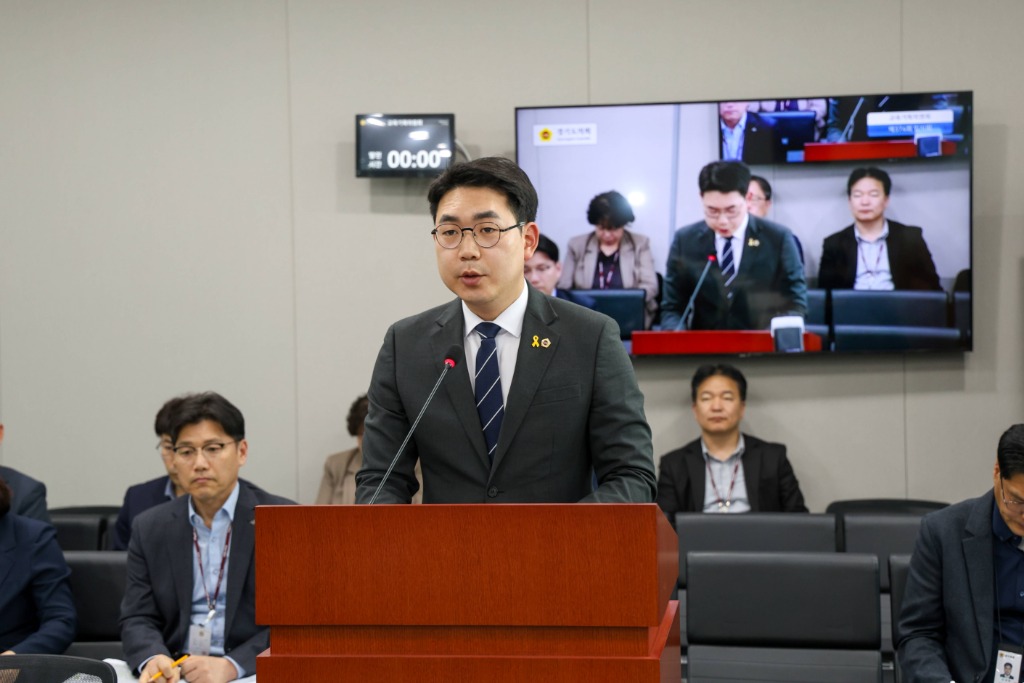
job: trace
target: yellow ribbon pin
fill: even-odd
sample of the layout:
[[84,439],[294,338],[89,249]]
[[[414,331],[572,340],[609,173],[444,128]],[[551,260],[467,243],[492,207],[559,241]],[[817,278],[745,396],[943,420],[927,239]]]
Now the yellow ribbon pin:
[[538,347],[540,346],[539,341],[539,336],[534,334],[532,343],[532,347]]

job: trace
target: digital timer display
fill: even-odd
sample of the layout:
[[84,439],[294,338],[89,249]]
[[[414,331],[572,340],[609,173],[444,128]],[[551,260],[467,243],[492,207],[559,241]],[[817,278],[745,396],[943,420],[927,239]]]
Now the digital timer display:
[[400,177],[437,176],[453,161],[454,139],[454,114],[361,114],[356,116],[356,177]]

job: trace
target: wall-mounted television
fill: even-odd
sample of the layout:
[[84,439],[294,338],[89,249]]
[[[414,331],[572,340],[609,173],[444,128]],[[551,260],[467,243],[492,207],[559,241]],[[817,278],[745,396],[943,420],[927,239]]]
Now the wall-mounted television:
[[[705,207],[698,188],[698,173],[711,161],[739,160],[770,183],[772,201],[765,219],[785,228],[794,238],[807,297],[800,312],[807,331],[819,336],[823,352],[969,351],[972,347],[971,284],[972,131],[973,93],[967,90],[914,93],[847,95],[757,100],[525,107],[515,109],[517,161],[537,187],[540,199],[538,222],[542,231],[565,251],[571,237],[595,232],[587,219],[588,205],[596,195],[614,189],[629,199],[636,218],[626,229],[647,236],[658,276],[671,275],[685,302],[691,294],[699,301],[723,294],[710,275],[694,295],[693,290],[714,251],[669,257],[678,230],[704,221]],[[884,240],[858,229],[868,225],[846,190],[852,173],[867,167],[881,169],[892,181],[884,211]],[[699,316],[684,329],[695,331],[723,330],[719,322],[703,328]],[[748,256],[766,247],[753,238],[743,246]],[[842,278],[835,278],[838,245],[843,246]],[[757,298],[757,291],[739,295]],[[746,256],[740,257],[741,277]]]
[[378,114],[356,114],[356,176],[368,178],[379,177],[417,177],[438,175],[449,166],[453,158],[455,143],[454,114]]

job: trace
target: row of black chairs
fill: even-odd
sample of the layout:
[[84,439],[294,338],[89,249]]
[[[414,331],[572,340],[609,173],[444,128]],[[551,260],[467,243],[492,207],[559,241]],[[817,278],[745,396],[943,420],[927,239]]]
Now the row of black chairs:
[[824,347],[839,351],[880,349],[903,350],[926,348],[945,349],[959,349],[969,342],[971,327],[971,292],[919,291],[903,290],[893,291],[831,290],[811,289],[808,293],[808,309],[806,317],[806,329],[822,337]]
[[[870,600],[879,636],[878,650],[887,679],[892,678],[895,665],[893,629],[893,593],[895,580],[890,574],[890,557],[910,555],[915,545],[923,514],[946,504],[928,501],[898,501],[886,512],[863,512],[858,510],[886,510],[885,501],[859,501],[865,505],[829,506],[837,512],[801,515],[789,513],[750,513],[742,515],[711,515],[699,513],[681,513],[676,516],[676,527],[679,538],[679,591],[682,642],[685,654],[683,667],[688,670],[692,659],[687,648],[694,643],[691,632],[691,599],[706,589],[702,586],[695,586],[690,571],[692,557],[704,553],[717,553],[729,558],[734,553],[773,554],[784,553],[793,558],[806,558],[808,553],[826,558],[826,572],[830,562],[846,562],[836,557],[853,556],[870,559],[873,590]],[[798,582],[826,580],[826,574],[814,580],[814,568],[810,564]],[[758,579],[752,584],[758,587],[773,586],[770,582]],[[817,608],[830,609],[830,602],[817,603]],[[727,604],[733,605],[736,601],[727,598]]]

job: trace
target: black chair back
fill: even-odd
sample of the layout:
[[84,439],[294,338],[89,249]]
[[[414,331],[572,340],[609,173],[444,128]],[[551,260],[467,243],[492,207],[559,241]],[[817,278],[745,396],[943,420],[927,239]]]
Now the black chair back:
[[78,629],[76,638],[65,654],[101,659],[106,658],[123,658],[119,623],[121,602],[125,592],[127,573],[127,553],[112,551],[67,551],[65,557],[71,571],[70,585],[78,617]]
[[729,514],[678,513],[676,517],[676,527],[679,543],[680,587],[687,587],[686,564],[687,553],[697,551],[808,552],[835,552],[837,546],[835,517],[830,514],[763,513]]
[[55,528],[58,543],[63,551],[92,551],[101,549],[105,521],[103,516],[95,513],[65,512],[59,512],[51,510],[50,514],[51,522]]
[[117,683],[116,671],[110,664],[97,660],[61,655],[11,655],[0,658],[0,683],[11,681],[38,683],[65,683],[71,679],[76,683]]
[[880,683],[882,675],[877,557],[870,555],[828,553],[715,553],[693,552],[688,555],[688,680],[692,683],[711,681],[794,682]]

